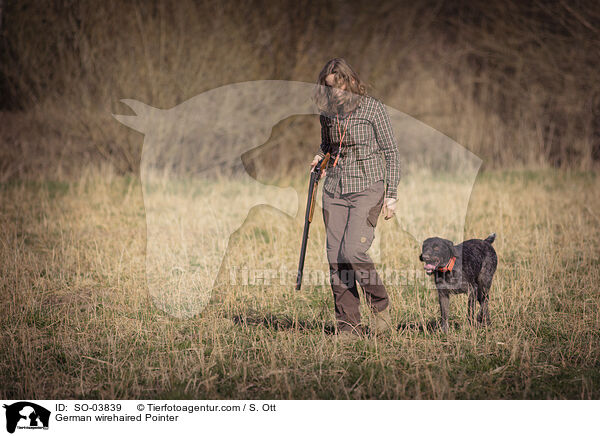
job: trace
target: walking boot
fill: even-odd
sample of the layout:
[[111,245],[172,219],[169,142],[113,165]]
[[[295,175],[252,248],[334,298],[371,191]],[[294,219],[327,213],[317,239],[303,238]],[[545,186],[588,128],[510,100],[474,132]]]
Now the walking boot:
[[379,312],[374,313],[375,322],[374,331],[376,334],[383,333],[389,331],[393,328],[393,325],[389,311],[389,306],[383,310]]

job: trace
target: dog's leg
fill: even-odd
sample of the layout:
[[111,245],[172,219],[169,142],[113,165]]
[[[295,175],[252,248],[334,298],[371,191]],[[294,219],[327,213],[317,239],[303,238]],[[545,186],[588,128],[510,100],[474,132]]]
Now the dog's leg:
[[468,293],[468,321],[470,325],[474,325],[475,323],[475,314],[476,298],[477,290],[474,286],[469,286]]
[[438,294],[439,302],[440,306],[441,316],[442,329],[444,333],[447,333],[448,329],[449,303],[449,295],[447,291],[442,291],[438,290]]
[[480,311],[477,317],[478,322],[483,325],[487,325],[491,324],[488,305],[488,295],[487,290],[479,300],[480,306]]
[[477,280],[477,286],[478,290],[477,294],[477,298],[480,304],[480,310],[477,319],[480,324],[487,325],[491,323],[488,305],[489,295],[494,273],[497,265],[497,259],[495,253],[492,253],[483,260],[481,271]]
[[489,288],[484,285],[480,279],[479,281],[478,288],[477,299],[480,305],[480,310],[477,319],[478,323],[485,325],[490,325],[490,318],[488,306],[489,294]]

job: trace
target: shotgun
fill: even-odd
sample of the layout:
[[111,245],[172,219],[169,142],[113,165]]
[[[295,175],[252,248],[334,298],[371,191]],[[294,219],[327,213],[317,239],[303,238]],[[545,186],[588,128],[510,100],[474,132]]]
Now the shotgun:
[[320,179],[322,170],[326,167],[330,158],[330,153],[327,153],[317,164],[311,171],[310,178],[306,211],[305,216],[305,221],[301,247],[300,256],[296,286],[296,290],[300,290],[302,281],[304,263],[309,230],[310,223],[312,222],[315,200],[316,200],[318,183],[319,179]]

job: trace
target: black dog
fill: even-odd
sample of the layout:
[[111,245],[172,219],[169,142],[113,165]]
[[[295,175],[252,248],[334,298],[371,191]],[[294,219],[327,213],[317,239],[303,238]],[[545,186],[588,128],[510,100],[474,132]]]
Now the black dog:
[[490,324],[488,305],[489,291],[497,265],[497,256],[492,244],[496,236],[494,232],[484,240],[478,239],[472,239],[455,246],[451,241],[436,237],[429,238],[424,241],[420,258],[428,275],[434,274],[441,312],[442,328],[446,334],[448,327],[449,303],[449,294],[468,293],[468,319],[470,323],[474,324],[475,299],[480,303],[480,311],[477,317],[478,324]]

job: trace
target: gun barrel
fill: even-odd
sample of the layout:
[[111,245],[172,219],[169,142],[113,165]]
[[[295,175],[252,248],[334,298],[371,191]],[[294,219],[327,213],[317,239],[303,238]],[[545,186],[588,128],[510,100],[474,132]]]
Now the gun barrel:
[[314,187],[316,182],[314,178],[312,173],[309,187],[306,210],[305,215],[305,220],[300,254],[300,258],[299,262],[297,279],[296,284],[296,290],[300,290],[301,288],[304,264],[308,237],[311,220],[310,219],[312,204],[314,201],[313,197]]
[[322,160],[311,170],[310,179],[305,217],[305,221],[302,240],[296,285],[296,290],[300,290],[302,281],[304,264],[308,237],[310,224],[312,220],[314,206],[318,183],[321,175],[321,171],[325,168],[331,155],[328,152]]

